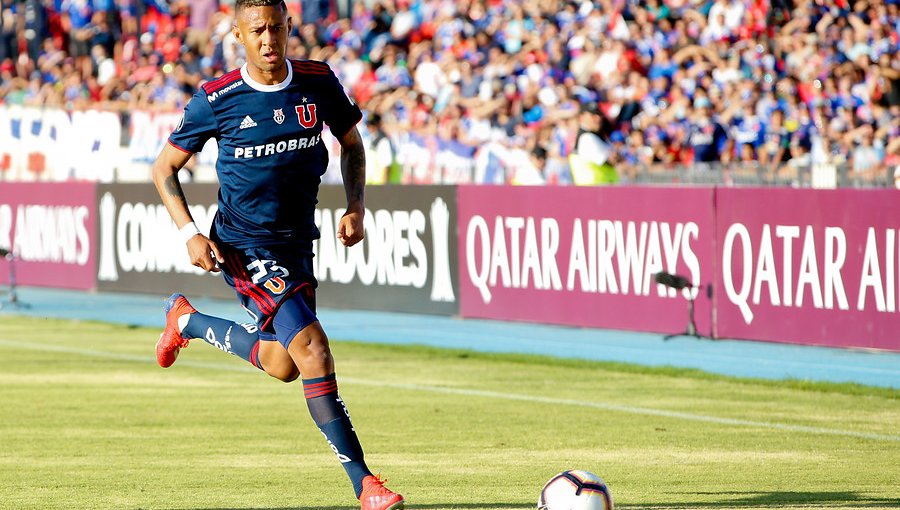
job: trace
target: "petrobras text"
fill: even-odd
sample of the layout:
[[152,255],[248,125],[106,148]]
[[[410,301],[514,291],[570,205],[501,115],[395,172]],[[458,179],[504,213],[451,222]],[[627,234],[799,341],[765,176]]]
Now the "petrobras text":
[[271,143],[247,147],[236,147],[234,157],[239,158],[248,159],[269,156],[276,154],[280,154],[285,152],[310,148],[318,144],[321,140],[321,133],[311,137],[286,140],[283,140],[276,143]]

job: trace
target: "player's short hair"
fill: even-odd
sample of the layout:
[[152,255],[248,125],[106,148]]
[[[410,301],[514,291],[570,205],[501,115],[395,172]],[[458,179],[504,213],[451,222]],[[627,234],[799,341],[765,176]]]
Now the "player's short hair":
[[278,6],[286,11],[287,9],[284,0],[236,0],[235,8],[235,12],[238,13],[243,9],[249,7],[276,6]]

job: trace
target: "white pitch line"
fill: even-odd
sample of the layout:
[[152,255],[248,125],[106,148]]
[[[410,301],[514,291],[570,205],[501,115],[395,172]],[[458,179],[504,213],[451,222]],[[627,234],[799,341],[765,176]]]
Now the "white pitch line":
[[399,389],[471,396],[557,405],[575,406],[619,412],[681,419],[727,425],[755,427],[807,433],[833,435],[894,442],[900,442],[900,435],[877,434],[771,422],[736,419],[642,407],[576,400],[498,392],[482,390],[399,383],[379,382],[351,378],[341,377],[342,382]]
[[[761,421],[737,419],[643,407],[596,402],[462,388],[455,388],[407,383],[397,383],[347,377],[339,377],[341,382],[374,387],[499,399],[543,404],[582,407],[609,411],[687,420],[725,425],[762,428],[804,433],[840,436],[881,441],[900,442],[900,435],[881,434]],[[56,345],[14,342],[0,339],[0,346],[37,351],[56,352],[150,364],[156,364],[155,358],[98,350],[74,348]],[[180,366],[238,372],[258,372],[258,369],[247,366],[197,361],[182,359],[178,361]]]

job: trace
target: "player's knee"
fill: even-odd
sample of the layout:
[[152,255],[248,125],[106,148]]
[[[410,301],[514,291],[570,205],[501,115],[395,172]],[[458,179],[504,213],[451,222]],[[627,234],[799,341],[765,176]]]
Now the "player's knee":
[[323,364],[327,364],[331,357],[330,349],[326,341],[313,341],[308,344],[304,350],[307,363],[316,365]]
[[300,373],[296,366],[291,363],[283,363],[272,366],[264,366],[265,372],[272,377],[284,382],[288,383],[296,380],[300,377]]
[[278,378],[283,382],[288,383],[292,382],[296,380],[300,377],[300,373],[297,369],[293,371],[285,374]]
[[288,383],[292,382],[298,379],[301,373],[295,369],[293,370],[282,370],[266,371],[269,375],[283,382]]

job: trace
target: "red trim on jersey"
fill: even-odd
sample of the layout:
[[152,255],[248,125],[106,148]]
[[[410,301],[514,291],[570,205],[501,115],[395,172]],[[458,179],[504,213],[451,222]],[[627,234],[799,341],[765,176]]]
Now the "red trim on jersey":
[[244,292],[243,293],[252,299],[256,304],[262,313],[268,315],[275,311],[275,302],[268,295],[252,282],[243,265],[239,263],[235,255],[236,264],[236,268],[240,277]]
[[243,295],[247,295],[244,289],[244,281],[240,277],[239,272],[236,268],[236,264],[237,265],[233,259],[232,254],[226,253],[224,256],[224,264],[227,271],[231,274],[233,279],[235,283],[235,290]]
[[251,283],[240,277],[235,278],[236,288],[240,293],[252,299],[259,309],[262,314],[269,315],[271,312],[268,305],[264,300],[262,296],[259,295],[259,290],[255,288]]
[[175,144],[169,140],[166,142],[174,148],[186,154],[193,154],[192,152],[185,149]]
[[331,69],[329,65],[323,62],[310,60],[291,60],[292,65],[303,65],[307,66],[318,67],[326,70]]
[[268,330],[269,326],[273,321],[275,316],[275,313],[270,313],[268,317],[264,323],[263,321],[263,324],[259,326],[260,331],[264,331]]
[[241,75],[240,69],[235,69],[213,81],[205,83],[201,88],[208,94],[210,94],[221,89],[237,80]]
[[291,62],[294,70],[302,74],[306,74],[327,75],[331,74],[331,69],[327,64],[311,61],[298,61],[292,60]]
[[297,74],[306,75],[313,75],[328,76],[332,73],[328,72],[313,71],[305,69],[295,68],[294,68],[294,72]]
[[235,253],[228,253],[225,257],[226,266],[233,275],[236,290],[242,294],[249,297],[254,301],[261,312],[267,315],[271,314],[275,308],[275,304],[274,300],[262,291],[250,281],[245,269]]
[[244,266],[240,266],[245,279],[248,289],[255,293],[253,294],[260,297],[257,303],[260,306],[261,310],[266,310],[264,313],[271,314],[276,310],[277,304],[274,299],[270,296],[259,286],[253,283]]
[[318,66],[301,63],[294,63],[291,67],[298,68],[314,70],[322,72],[329,72],[330,68],[326,66]]

